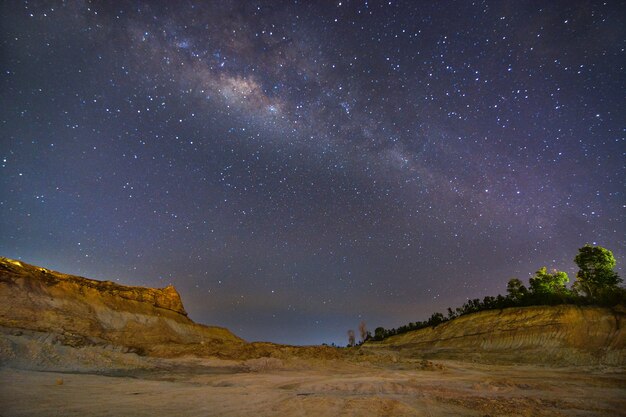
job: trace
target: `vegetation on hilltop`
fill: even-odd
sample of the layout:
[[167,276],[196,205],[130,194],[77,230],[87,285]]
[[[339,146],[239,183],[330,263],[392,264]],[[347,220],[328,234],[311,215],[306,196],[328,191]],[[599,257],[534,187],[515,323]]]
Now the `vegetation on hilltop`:
[[530,278],[528,287],[520,280],[516,278],[510,279],[507,285],[507,295],[487,296],[482,299],[470,299],[457,309],[447,308],[447,315],[437,312],[432,314],[428,320],[415,322],[397,328],[387,329],[380,327],[376,328],[373,336],[369,336],[366,340],[379,341],[391,336],[428,327],[433,327],[457,317],[485,310],[501,309],[512,307],[567,304],[586,305],[614,306],[618,304],[626,304],[626,289],[619,286],[622,280],[613,269],[616,263],[612,252],[600,246],[584,245],[579,251],[574,260],[579,269],[576,279],[570,289],[565,285],[570,281],[566,272],[556,270],[548,271],[546,267],[542,267]]

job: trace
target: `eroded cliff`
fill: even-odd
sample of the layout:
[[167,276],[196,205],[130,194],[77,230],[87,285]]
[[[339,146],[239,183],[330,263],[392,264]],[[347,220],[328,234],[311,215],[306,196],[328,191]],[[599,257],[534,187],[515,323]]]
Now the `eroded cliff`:
[[607,308],[588,306],[559,305],[555,306],[538,306],[486,311],[463,316],[433,328],[426,328],[387,338],[381,342],[371,342],[361,346],[364,352],[395,355],[412,358],[444,358],[494,363],[534,363],[572,365],[604,364],[609,365],[626,365],[626,332],[624,328],[626,313],[623,308]]
[[0,325],[6,329],[21,329],[49,335],[61,344],[79,347],[110,344],[123,347],[131,351],[158,354],[163,356],[181,354],[191,350],[208,354],[219,354],[222,346],[241,346],[244,342],[226,329],[199,325],[188,318],[178,293],[172,285],[161,289],[125,286],[106,281],[98,281],[60,273],[6,258],[0,258]]

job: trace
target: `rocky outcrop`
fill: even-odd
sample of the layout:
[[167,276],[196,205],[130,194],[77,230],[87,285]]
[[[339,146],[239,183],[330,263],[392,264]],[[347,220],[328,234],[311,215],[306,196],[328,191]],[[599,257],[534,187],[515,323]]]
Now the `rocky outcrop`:
[[118,298],[150,304],[156,307],[167,309],[186,316],[187,314],[184,308],[179,294],[173,285],[160,289],[119,285],[110,281],[101,281],[54,272],[47,269],[26,264],[19,261],[6,258],[0,258],[0,281],[10,285],[18,283],[20,277],[30,276],[32,284],[37,284],[31,278],[36,278],[40,285],[29,285],[29,291],[37,288],[41,290],[43,286],[52,287],[61,285],[62,291],[83,293],[92,292],[101,296],[112,298]]
[[224,328],[200,325],[188,318],[178,293],[172,285],[162,289],[123,286],[109,281],[100,281],[64,274],[11,259],[0,258],[0,363],[22,368],[65,370],[100,370],[110,368],[122,368],[139,363],[133,354],[164,358],[188,355],[243,360],[257,358],[287,359],[297,357],[325,360],[340,357],[340,351],[330,347],[306,347],[286,346],[269,343],[247,343]]
[[395,355],[408,358],[443,358],[495,363],[528,363],[572,365],[604,364],[609,365],[626,365],[626,332],[624,328],[626,321],[626,311],[622,308],[607,308],[588,306],[561,305],[557,306],[538,306],[485,311],[460,317],[433,328],[426,328],[387,338],[381,342],[369,342],[361,347],[364,352]]
[[100,345],[110,345],[148,354],[158,353],[163,356],[182,354],[191,349],[199,353],[218,355],[222,352],[245,343],[225,328],[198,325],[188,318],[178,293],[172,285],[162,289],[124,286],[107,281],[99,281],[60,273],[6,258],[0,258],[0,326],[6,329],[22,329],[50,335],[49,339],[65,345],[77,347]]

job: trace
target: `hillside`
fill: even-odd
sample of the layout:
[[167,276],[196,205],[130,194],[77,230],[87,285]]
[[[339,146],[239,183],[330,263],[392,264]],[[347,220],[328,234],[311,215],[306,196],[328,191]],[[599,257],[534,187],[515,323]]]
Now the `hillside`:
[[17,330],[34,332],[60,345],[78,347],[112,345],[126,351],[166,356],[182,353],[190,349],[205,354],[215,354],[226,344],[239,347],[245,342],[224,328],[199,325],[188,318],[178,293],[173,286],[157,289],[125,286],[106,281],[98,281],[60,273],[6,258],[0,258],[0,324],[7,334],[7,329],[13,329],[12,334]]
[[[301,358],[312,359],[331,359],[344,358],[359,361],[366,359],[374,363],[428,359],[451,359],[489,363],[518,363],[564,365],[626,365],[625,310],[585,306],[542,306],[485,311],[460,317],[437,326],[390,337],[381,342],[369,342],[356,349],[337,349],[329,347],[303,347],[285,346],[268,343],[248,343],[224,328],[200,325],[188,318],[179,294],[173,286],[160,289],[124,286],[108,281],[99,281],[60,273],[6,258],[0,258],[0,362],[21,359],[24,364],[40,363],[44,368],[49,364],[68,362],[94,363],[104,356],[121,354],[110,360],[115,363],[129,359],[128,352],[150,357],[179,357],[187,355],[240,360],[267,357],[279,359]],[[88,358],[75,358],[79,354]]]
[[101,369],[139,365],[129,352],[149,357],[170,358],[191,355],[199,357],[243,360],[267,357],[282,359],[301,357],[312,359],[324,359],[340,357],[338,350],[328,347],[301,347],[278,345],[271,343],[248,343],[224,328],[198,324],[188,318],[179,294],[173,286],[160,289],[126,286],[107,281],[99,281],[61,273],[7,258],[0,258],[0,365],[8,361],[19,367],[43,369]]
[[367,342],[360,349],[365,353],[381,355],[393,355],[403,358],[453,359],[489,363],[524,363],[562,365],[588,365],[593,364],[626,365],[626,334],[624,327],[626,320],[626,311],[622,308],[611,309],[589,306],[560,305],[556,306],[536,306],[484,311],[463,316],[439,325],[390,337],[380,342]]

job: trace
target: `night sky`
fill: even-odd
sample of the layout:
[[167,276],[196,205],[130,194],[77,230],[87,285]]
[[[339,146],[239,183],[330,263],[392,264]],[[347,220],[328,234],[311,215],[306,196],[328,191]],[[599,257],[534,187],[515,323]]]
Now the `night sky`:
[[574,280],[576,250],[588,242],[613,249],[621,277],[626,256],[625,198],[626,160],[626,5],[615,1],[283,1],[83,1],[6,1],[1,4],[0,99],[0,255],[69,273],[131,285],[177,287],[192,320],[227,327],[245,339],[298,344],[347,343],[346,331],[365,321],[369,327],[396,327],[460,305],[467,299],[503,293],[511,276],[525,280],[541,266],[566,270]]

